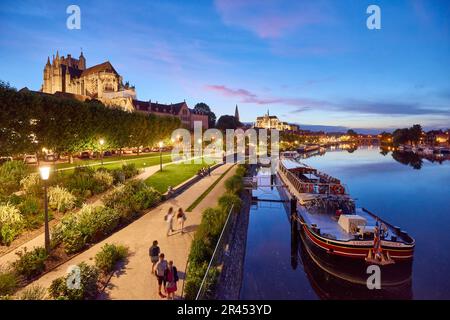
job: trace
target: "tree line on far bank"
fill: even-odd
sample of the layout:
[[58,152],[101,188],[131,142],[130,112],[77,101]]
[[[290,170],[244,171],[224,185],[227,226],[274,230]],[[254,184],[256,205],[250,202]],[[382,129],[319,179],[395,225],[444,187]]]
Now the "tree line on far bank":
[[406,144],[408,143],[413,144],[417,144],[419,143],[422,136],[422,129],[421,125],[417,124],[416,124],[409,128],[396,129],[393,133],[392,136],[393,142],[395,145]]
[[[115,108],[110,108],[95,100],[85,102],[26,91],[17,91],[4,82],[0,82],[0,156],[39,153],[44,148],[51,150],[58,154],[65,153],[72,155],[85,150],[118,150],[141,146],[151,146],[170,136],[171,132],[182,125],[177,117],[148,115],[140,113],[131,113]],[[104,139],[104,145],[100,146],[99,140]]]

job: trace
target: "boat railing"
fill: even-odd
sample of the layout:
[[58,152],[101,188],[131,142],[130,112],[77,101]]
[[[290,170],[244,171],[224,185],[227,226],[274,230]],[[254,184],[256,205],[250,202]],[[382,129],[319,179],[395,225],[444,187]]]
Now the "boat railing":
[[289,181],[296,190],[301,193],[318,194],[323,194],[330,195],[328,194],[339,195],[348,195],[347,189],[344,185],[343,186],[337,178],[335,182],[324,183],[318,182],[307,182],[303,181],[298,177],[291,171],[286,168],[280,163],[280,169],[282,173],[286,176]]

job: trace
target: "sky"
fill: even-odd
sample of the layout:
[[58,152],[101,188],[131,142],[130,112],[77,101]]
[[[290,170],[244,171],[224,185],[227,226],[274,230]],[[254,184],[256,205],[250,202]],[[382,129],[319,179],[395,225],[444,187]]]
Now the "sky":
[[[235,104],[239,106],[241,121],[251,122],[268,111],[285,121],[322,129],[345,128],[388,130],[420,123],[427,129],[450,127],[450,1],[444,0],[344,0],[286,1],[282,0],[148,1],[2,1],[0,5],[0,78],[17,88],[41,89],[45,61],[59,50],[59,55],[78,57],[82,48],[88,67],[109,60],[125,80],[136,86],[138,99],[174,103],[185,100],[191,108],[198,102],[206,102],[217,115],[234,114]],[[71,30],[66,27],[67,7],[73,3],[81,8],[81,30]],[[381,30],[369,30],[366,25],[367,9],[370,4],[378,5],[381,11]]]

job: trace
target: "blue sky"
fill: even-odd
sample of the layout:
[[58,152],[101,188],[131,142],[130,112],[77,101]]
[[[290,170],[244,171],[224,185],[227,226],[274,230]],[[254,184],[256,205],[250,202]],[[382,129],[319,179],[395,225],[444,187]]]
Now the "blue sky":
[[[427,128],[450,128],[450,2],[445,0],[390,0],[380,1],[346,0],[286,1],[256,0],[240,1],[226,0],[204,1],[106,1],[0,1],[0,78],[19,88],[39,89],[42,82],[42,71],[47,58],[59,50],[60,55],[78,56],[81,46],[89,66],[109,60],[124,78],[136,86],[139,99],[173,103],[185,100],[191,106],[200,101],[208,103],[218,115],[234,113],[235,104],[239,106],[242,121],[251,121],[268,110],[283,120],[303,124],[360,128],[394,128],[420,123]],[[366,9],[371,3],[381,7],[381,30],[369,30],[366,26]],[[81,30],[66,29],[66,9],[71,3],[81,7]]]

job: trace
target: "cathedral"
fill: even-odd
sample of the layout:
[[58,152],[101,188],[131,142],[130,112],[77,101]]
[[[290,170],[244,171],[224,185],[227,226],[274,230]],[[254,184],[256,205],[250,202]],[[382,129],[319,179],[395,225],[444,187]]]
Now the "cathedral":
[[78,59],[74,58],[68,53],[67,57],[59,56],[59,51],[52,58],[51,63],[49,56],[44,68],[43,77],[43,84],[40,91],[44,93],[67,97],[83,101],[95,99],[101,101],[105,106],[119,108],[131,112],[140,112],[162,116],[173,116],[179,118],[183,126],[190,129],[194,129],[194,122],[201,121],[204,129],[208,129],[208,115],[188,107],[185,101],[173,104],[161,104],[157,102],[137,100],[135,88],[127,83],[123,84],[123,79],[114,68],[109,61],[86,68],[86,60],[82,51]]
[[86,68],[86,60],[82,51],[78,59],[73,58],[69,53],[66,57],[60,56],[58,51],[50,63],[50,57],[48,57],[44,70],[43,83],[41,90],[42,92],[51,94],[60,93],[71,94],[81,100],[92,99],[96,99],[101,101],[106,105],[113,106],[119,106],[126,110],[131,111],[132,105],[131,100],[136,98],[136,93],[134,87],[130,87],[127,82],[124,86],[122,78],[113,67],[109,61]]

